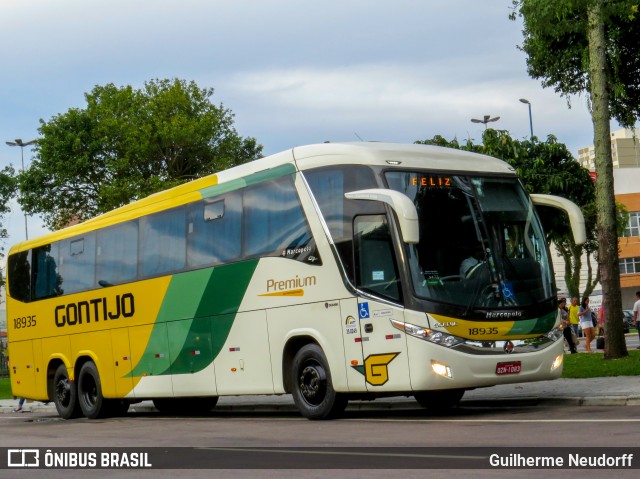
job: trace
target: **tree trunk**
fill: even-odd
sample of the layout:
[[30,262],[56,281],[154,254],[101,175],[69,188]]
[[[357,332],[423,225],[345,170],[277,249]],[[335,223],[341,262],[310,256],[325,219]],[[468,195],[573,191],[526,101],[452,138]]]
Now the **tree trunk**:
[[616,225],[616,214],[610,136],[610,118],[605,49],[606,45],[604,27],[603,0],[591,0],[588,12],[588,24],[590,92],[594,130],[595,159],[597,176],[596,183],[596,197],[597,225],[599,241],[599,257],[606,323],[605,359],[621,358],[628,355],[623,330],[618,251],[618,241]]

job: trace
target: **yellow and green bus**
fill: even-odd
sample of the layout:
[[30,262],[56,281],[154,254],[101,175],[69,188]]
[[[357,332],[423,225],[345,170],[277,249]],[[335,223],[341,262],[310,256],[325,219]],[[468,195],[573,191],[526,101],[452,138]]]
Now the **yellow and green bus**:
[[568,213],[577,243],[584,242],[584,221],[579,209],[565,198],[527,194],[512,167],[494,158],[436,146],[363,143],[324,143],[298,147],[163,191],[82,223],[14,246],[7,259],[7,309],[11,383],[14,396],[54,402],[61,418],[121,415],[132,403],[152,399],[158,411],[200,413],[211,410],[221,395],[292,395],[301,415],[315,420],[339,416],[350,399],[412,394],[421,406],[433,409],[455,405],[467,389],[499,384],[552,379],[561,376],[563,348],[550,255],[534,204],[556,207]]

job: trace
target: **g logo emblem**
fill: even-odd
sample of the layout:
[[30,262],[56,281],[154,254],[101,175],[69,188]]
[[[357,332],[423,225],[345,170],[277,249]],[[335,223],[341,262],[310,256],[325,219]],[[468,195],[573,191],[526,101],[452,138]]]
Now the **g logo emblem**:
[[383,354],[371,355],[366,358],[364,362],[364,366],[351,366],[356,370],[365,376],[366,383],[376,386],[380,386],[385,384],[389,379],[388,368],[388,364],[400,354],[398,353],[387,353]]

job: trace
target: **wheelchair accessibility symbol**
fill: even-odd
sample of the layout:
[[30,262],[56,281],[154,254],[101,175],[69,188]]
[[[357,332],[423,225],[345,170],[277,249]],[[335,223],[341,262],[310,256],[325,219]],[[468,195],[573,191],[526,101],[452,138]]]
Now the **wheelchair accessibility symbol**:
[[514,294],[513,287],[512,283],[503,283],[502,288],[502,293],[504,298],[507,299],[514,299],[515,295]]
[[359,318],[362,319],[368,319],[370,316],[368,303],[359,303]]

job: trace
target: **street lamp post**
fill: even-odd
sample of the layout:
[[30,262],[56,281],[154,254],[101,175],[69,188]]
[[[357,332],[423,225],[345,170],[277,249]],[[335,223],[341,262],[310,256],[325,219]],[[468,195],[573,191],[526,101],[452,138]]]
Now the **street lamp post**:
[[530,127],[530,138],[533,139],[533,135],[532,118],[531,104],[527,99],[521,98],[519,101],[525,104],[527,104],[529,113]]
[[484,115],[483,119],[482,120],[473,118],[472,117],[471,122],[476,123],[481,123],[485,125],[485,131],[487,128],[487,124],[490,122],[494,122],[500,119],[500,117],[498,116],[493,118],[489,115]]
[[[34,144],[37,140],[26,141],[28,142],[23,142],[22,139],[15,139],[15,141],[6,141],[7,146],[16,147],[16,146],[20,147],[21,153],[21,161],[22,171],[24,172],[25,168],[24,167],[24,147]],[[29,240],[28,239],[28,233],[27,216],[25,212],[24,216],[25,228],[25,239]]]

